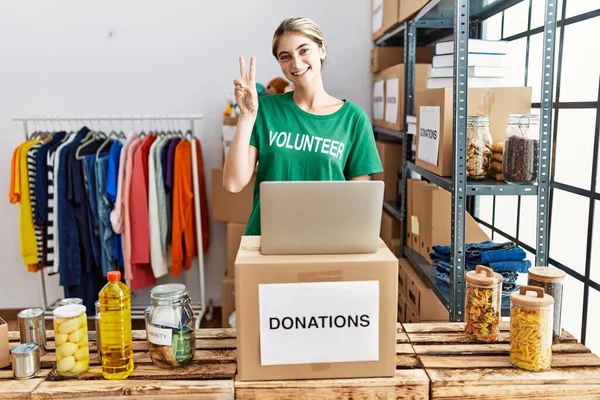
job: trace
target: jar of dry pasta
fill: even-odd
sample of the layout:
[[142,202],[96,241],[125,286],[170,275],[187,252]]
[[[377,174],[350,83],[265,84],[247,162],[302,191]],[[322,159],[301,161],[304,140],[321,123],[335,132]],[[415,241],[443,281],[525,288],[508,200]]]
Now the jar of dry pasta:
[[488,342],[495,341],[500,331],[501,293],[501,284],[502,280],[488,267],[481,265],[477,265],[476,270],[465,273],[466,285],[465,312],[465,333],[472,338],[479,341]]
[[522,286],[519,291],[511,294],[510,341],[510,361],[513,366],[532,371],[548,370],[551,366],[553,313],[554,299],[549,295],[545,293],[543,288],[532,286]]

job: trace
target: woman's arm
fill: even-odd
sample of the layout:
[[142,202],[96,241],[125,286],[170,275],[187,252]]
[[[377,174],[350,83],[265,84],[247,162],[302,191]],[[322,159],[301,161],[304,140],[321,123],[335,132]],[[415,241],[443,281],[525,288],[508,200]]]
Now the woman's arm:
[[351,178],[350,181],[368,181],[369,179],[369,175],[361,175],[363,176],[359,176]]
[[257,148],[249,144],[251,136],[258,110],[258,97],[256,89],[255,76],[255,58],[251,56],[249,73],[247,76],[244,58],[240,56],[239,61],[241,78],[234,80],[235,96],[240,112],[235,134],[229,151],[224,164],[224,172],[223,184],[226,190],[233,193],[239,192],[247,185],[251,178],[257,161]]
[[257,160],[257,148],[249,144],[251,133],[256,119],[255,115],[242,114],[239,117],[234,137],[224,163],[223,180],[223,184],[226,190],[232,193],[238,193],[250,182]]

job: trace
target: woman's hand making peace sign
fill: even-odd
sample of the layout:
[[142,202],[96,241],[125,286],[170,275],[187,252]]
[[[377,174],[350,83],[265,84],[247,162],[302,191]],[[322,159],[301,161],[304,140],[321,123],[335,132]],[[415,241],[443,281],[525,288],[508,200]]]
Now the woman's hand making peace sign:
[[246,72],[246,67],[244,57],[239,57],[240,71],[241,79],[234,79],[234,93],[237,104],[239,108],[240,114],[256,114],[258,110],[258,97],[256,88],[255,73],[255,57],[250,57],[250,63],[249,76]]

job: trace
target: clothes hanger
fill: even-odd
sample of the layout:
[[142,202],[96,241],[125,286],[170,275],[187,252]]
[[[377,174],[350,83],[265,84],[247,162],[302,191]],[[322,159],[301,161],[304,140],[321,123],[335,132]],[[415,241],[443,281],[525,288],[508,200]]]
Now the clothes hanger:
[[112,143],[111,139],[113,138],[118,139],[118,134],[114,129],[113,124],[111,119],[110,123],[111,127],[111,131],[104,141],[103,142],[99,147],[96,152],[96,162],[97,162],[101,152],[109,143],[113,144]]

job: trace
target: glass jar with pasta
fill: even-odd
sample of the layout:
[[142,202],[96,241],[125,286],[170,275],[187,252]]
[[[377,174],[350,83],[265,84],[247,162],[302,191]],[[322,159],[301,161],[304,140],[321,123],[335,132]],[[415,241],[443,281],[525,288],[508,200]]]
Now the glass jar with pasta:
[[549,295],[545,293],[543,288],[531,286],[522,286],[519,291],[511,294],[510,341],[510,360],[512,365],[519,368],[532,371],[541,371],[550,369],[552,354],[552,336],[554,299]]
[[478,341],[489,342],[496,340],[500,331],[501,293],[501,281],[489,266],[477,265],[476,270],[465,273],[466,283],[465,314],[465,333],[470,337]]

